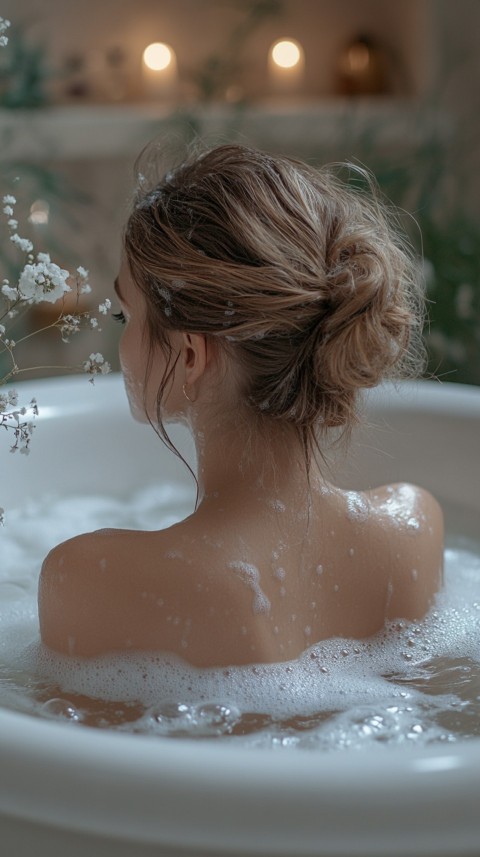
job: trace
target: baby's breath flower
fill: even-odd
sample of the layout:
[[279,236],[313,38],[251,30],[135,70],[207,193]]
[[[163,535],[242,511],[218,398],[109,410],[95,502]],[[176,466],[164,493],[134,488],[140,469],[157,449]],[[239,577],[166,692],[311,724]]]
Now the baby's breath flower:
[[12,218],[11,217],[8,221],[8,225],[12,230],[16,230],[18,227],[18,222],[16,219]]
[[88,278],[89,274],[88,270],[86,270],[83,266],[79,266],[78,268],[77,266],[77,273],[79,274],[80,278],[85,280]]
[[10,21],[6,19],[0,18],[0,47],[5,47],[8,43],[8,37],[4,35],[5,31],[10,27]]
[[37,254],[42,259],[35,264],[27,264],[21,273],[18,288],[23,298],[34,303],[47,302],[54,303],[67,292],[72,291],[67,283],[70,273],[50,261],[50,257],[46,254]]
[[15,205],[17,201],[15,197],[11,194],[7,194],[3,196],[3,201],[4,205]]
[[[8,393],[0,394],[0,426],[13,431],[14,438],[14,442],[10,449],[11,452],[15,452],[19,449],[21,454],[29,454],[29,448],[30,442],[35,426],[34,420],[38,413],[38,407],[35,399],[31,400],[29,407],[23,407],[17,410],[13,410],[7,411],[7,408],[16,407],[18,399],[18,394],[16,390],[10,390]],[[30,411],[30,419],[22,419],[29,415]]]
[[81,320],[80,316],[71,314],[63,315],[60,321],[60,330],[63,342],[68,342],[70,336],[75,334],[79,332],[80,328]]
[[98,320],[96,317],[92,317],[88,320],[90,321],[90,326],[95,329],[98,328]]
[[14,213],[14,212],[13,208],[9,205],[4,205],[3,212],[3,213],[9,217],[12,217]]
[[2,285],[1,291],[4,296],[10,301],[15,301],[19,299],[19,294],[16,288],[12,288],[7,282]]
[[106,361],[101,353],[91,353],[88,359],[83,364],[83,366],[85,373],[92,375],[92,380],[94,375],[100,374],[104,375],[110,373],[111,369],[110,364]]
[[31,253],[33,250],[33,246],[32,242],[28,239],[22,238],[16,233],[12,234],[9,239],[20,248],[23,252],[27,253]]
[[110,299],[107,298],[103,303],[99,304],[98,308],[99,312],[105,315],[107,315],[107,314],[110,309],[112,304],[111,303]]
[[86,283],[82,285],[80,289],[80,294],[90,294],[92,290],[91,286],[87,283]]

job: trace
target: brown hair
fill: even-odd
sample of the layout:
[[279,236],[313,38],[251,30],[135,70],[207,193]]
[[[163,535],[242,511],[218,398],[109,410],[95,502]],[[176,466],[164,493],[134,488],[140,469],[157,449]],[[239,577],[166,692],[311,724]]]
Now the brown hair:
[[[300,162],[237,145],[223,145],[189,157],[153,187],[140,186],[125,230],[124,247],[132,278],[147,300],[150,344],[161,343],[168,352],[167,330],[201,333],[214,338],[239,367],[244,399],[251,412],[264,419],[283,420],[297,427],[308,459],[323,430],[340,426],[348,432],[357,419],[357,393],[389,377],[401,377],[418,369],[424,357],[421,342],[423,300],[412,256],[399,231],[395,217],[380,199],[374,183],[364,171],[360,171],[371,187],[368,195],[355,184],[339,180],[336,167],[313,169]],[[158,415],[163,437],[169,441],[160,419],[161,398],[173,370],[171,353],[158,399]]]

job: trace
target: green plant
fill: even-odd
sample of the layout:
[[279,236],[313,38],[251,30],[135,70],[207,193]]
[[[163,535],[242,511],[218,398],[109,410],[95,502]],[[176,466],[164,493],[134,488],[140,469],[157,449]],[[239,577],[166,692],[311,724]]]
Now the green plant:
[[7,49],[2,52],[0,67],[0,106],[12,109],[25,108],[36,108],[44,106],[48,101],[46,84],[51,75],[48,65],[46,49],[42,46],[31,45],[26,38],[21,28],[13,28],[9,33]]

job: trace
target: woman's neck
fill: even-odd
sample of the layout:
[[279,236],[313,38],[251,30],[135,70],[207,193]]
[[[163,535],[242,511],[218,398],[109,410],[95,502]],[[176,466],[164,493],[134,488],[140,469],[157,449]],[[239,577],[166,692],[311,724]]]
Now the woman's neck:
[[301,438],[292,426],[273,422],[269,425],[265,422],[259,427],[255,427],[239,415],[238,419],[232,418],[220,420],[213,425],[200,426],[200,421],[191,427],[197,450],[197,473],[200,503],[217,497],[221,500],[252,496],[277,498],[286,497],[290,502],[296,497],[305,496],[307,485],[307,474],[305,457]]

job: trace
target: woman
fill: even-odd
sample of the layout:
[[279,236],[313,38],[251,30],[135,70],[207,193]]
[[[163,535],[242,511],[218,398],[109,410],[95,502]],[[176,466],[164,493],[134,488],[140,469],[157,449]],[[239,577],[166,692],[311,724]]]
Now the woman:
[[59,652],[86,657],[124,649],[169,651],[200,667],[292,660],[316,641],[334,636],[367,637],[379,631],[390,618],[418,619],[426,613],[441,582],[443,525],[439,505],[425,490],[403,483],[361,493],[341,491],[327,481],[324,451],[331,432],[347,434],[356,422],[359,392],[418,364],[422,298],[412,261],[380,201],[338,181],[330,169],[314,170],[299,162],[228,144],[192,157],[151,188],[141,187],[125,228],[123,261],[115,284],[125,328],[119,354],[132,413],[137,419],[149,421],[168,442],[164,423],[179,421],[189,425],[198,452],[197,503],[194,513],[173,527],[153,532],[106,530],[81,535],[56,547],[44,561],[38,593],[42,642]]

